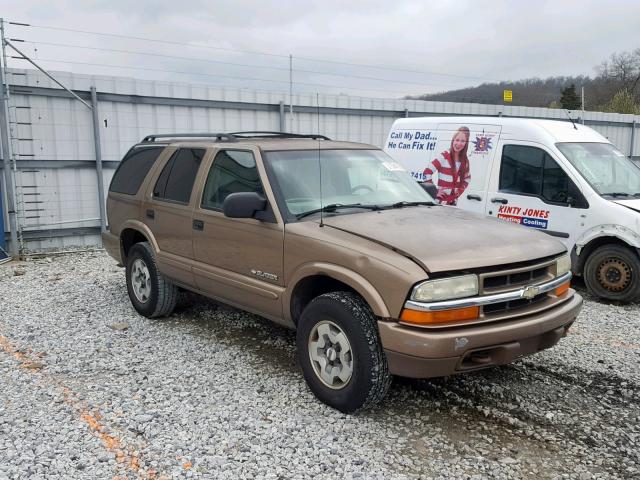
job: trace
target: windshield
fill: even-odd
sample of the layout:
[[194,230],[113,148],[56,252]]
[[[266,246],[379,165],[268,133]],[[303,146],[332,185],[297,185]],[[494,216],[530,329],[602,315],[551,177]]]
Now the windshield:
[[557,147],[571,163],[600,195],[617,198],[640,197],[640,169],[611,144],[603,143],[557,143]]
[[[368,210],[358,208],[357,204],[370,208],[374,206],[387,207],[400,202],[433,202],[433,200],[401,166],[380,150],[305,150],[303,151],[274,151],[265,153],[266,162],[273,177],[272,181],[289,216],[300,217],[305,214],[326,206],[345,206],[354,207],[349,212]],[[345,213],[345,210],[333,209],[337,213]],[[320,168],[323,174],[320,179]]]

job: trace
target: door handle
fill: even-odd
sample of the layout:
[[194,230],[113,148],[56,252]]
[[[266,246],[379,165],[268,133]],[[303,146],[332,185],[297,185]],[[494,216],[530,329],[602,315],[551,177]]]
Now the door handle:
[[466,198],[469,200],[483,201],[482,200],[482,198],[478,195],[472,194],[468,194]]
[[150,219],[154,219],[155,217],[155,211],[151,209],[147,209],[146,212],[146,217]]
[[204,229],[204,222],[201,220],[193,220],[193,228],[194,230],[203,231]]
[[505,198],[499,197],[494,197],[496,198],[492,198],[491,201],[493,203],[507,204],[508,202],[509,201]]

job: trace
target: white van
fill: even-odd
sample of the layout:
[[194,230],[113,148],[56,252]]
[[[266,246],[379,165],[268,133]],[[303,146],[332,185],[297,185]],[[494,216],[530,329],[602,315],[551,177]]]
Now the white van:
[[395,120],[386,142],[385,151],[408,170],[414,178],[431,188],[440,203],[481,213],[540,230],[563,241],[572,254],[574,274],[583,276],[588,289],[597,296],[611,300],[628,301],[640,300],[640,169],[599,133],[583,125],[560,121],[495,117],[424,117]]

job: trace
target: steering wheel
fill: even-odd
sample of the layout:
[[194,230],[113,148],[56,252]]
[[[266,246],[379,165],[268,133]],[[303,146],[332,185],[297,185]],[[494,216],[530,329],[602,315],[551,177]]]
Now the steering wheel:
[[361,184],[362,185],[357,185],[351,188],[351,193],[354,194],[355,194],[356,191],[361,190],[366,190],[366,194],[367,193],[375,191],[371,187],[367,185]]

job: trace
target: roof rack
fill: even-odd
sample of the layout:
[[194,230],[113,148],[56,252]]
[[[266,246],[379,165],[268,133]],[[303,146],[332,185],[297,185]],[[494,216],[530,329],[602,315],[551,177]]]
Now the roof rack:
[[223,133],[177,133],[157,134],[147,135],[142,139],[141,143],[147,143],[154,142],[158,139],[181,138],[213,138],[220,141],[227,141],[234,142],[240,139],[253,138],[269,138],[292,139],[302,139],[329,140],[331,139],[323,135],[315,134],[301,134],[270,131],[239,131],[241,132]]
[[329,140],[331,139],[323,135],[315,134],[300,134],[283,132],[271,131],[242,131],[238,132],[233,132],[229,134],[237,138],[293,138],[291,139],[299,138],[304,139],[325,140]]
[[143,138],[141,143],[154,142],[158,139],[167,138],[216,138],[217,140],[236,141],[236,137],[232,134],[224,133],[173,133],[169,134],[156,134],[148,135]]

